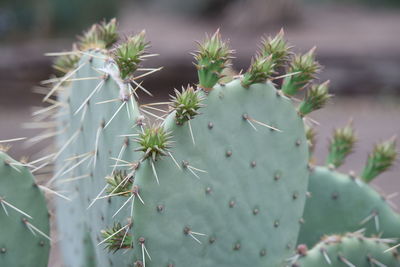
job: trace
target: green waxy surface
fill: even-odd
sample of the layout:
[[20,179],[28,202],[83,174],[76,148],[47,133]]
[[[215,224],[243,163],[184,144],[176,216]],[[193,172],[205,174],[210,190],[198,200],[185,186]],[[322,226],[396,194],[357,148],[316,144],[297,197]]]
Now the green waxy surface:
[[[176,267],[199,266],[284,266],[286,258],[290,256],[296,242],[305,200],[308,175],[307,163],[308,151],[302,120],[295,111],[291,100],[277,93],[271,84],[255,84],[246,89],[240,86],[240,80],[234,80],[226,85],[214,87],[203,102],[206,106],[198,111],[202,113],[190,121],[195,142],[193,145],[188,122],[177,126],[174,113],[170,114],[164,123],[166,129],[170,131],[175,142],[170,152],[181,167],[177,167],[172,158],[168,156],[161,157],[153,163],[160,182],[158,186],[152,168],[150,159],[146,159],[137,170],[134,183],[139,187],[139,193],[144,202],[135,201],[133,214],[134,262],[143,261],[142,251],[146,248],[151,258],[145,256],[146,266],[172,266]],[[253,119],[280,129],[282,133],[252,122],[257,131],[243,117],[244,113]],[[198,176],[193,175],[188,167],[184,168],[181,161],[186,161],[191,166],[207,172],[193,170]],[[185,230],[186,226],[192,231],[198,242]],[[144,246],[138,241],[144,237]]]
[[[112,160],[111,157],[126,160],[130,162],[135,160],[140,154],[133,151],[132,143],[120,135],[137,133],[139,127],[134,125],[139,115],[137,102],[129,99],[108,125],[108,123],[119,108],[123,102],[119,100],[120,90],[115,80],[110,76],[97,93],[93,94],[85,108],[74,116],[75,112],[101,81],[102,72],[94,70],[104,68],[107,63],[106,55],[99,52],[92,52],[93,57],[83,56],[78,65],[86,64],[75,74],[74,78],[99,77],[99,79],[74,81],[66,86],[60,99],[68,106],[60,110],[60,128],[67,127],[67,131],[58,137],[58,148],[62,148],[76,132],[77,139],[71,142],[58,158],[56,173],[69,171],[63,175],[59,176],[56,181],[57,188],[72,200],[57,199],[57,227],[59,232],[61,253],[66,267],[85,267],[95,263],[99,266],[130,266],[129,254],[116,253],[112,254],[107,252],[102,245],[98,245],[102,239],[100,231],[112,224],[116,220],[125,221],[127,211],[123,210],[112,219],[113,215],[124,202],[124,198],[99,199],[89,209],[88,207],[93,200],[106,185],[105,177],[113,172],[113,164],[125,164],[120,161]],[[96,139],[98,139],[96,166],[93,157],[96,145]],[[114,99],[118,100],[107,103],[97,104],[100,102]],[[80,155],[80,157],[71,161],[69,158]],[[67,171],[76,164],[77,168]],[[78,180],[64,180],[74,177]],[[80,160],[85,160],[79,165]],[[108,193],[104,192],[103,196]]]
[[309,250],[305,256],[301,256],[297,262],[291,265],[294,267],[322,267],[326,266],[337,267],[353,267],[351,266],[361,267],[382,266],[393,267],[400,266],[400,261],[396,254],[392,253],[396,250],[391,251],[387,251],[390,247],[384,242],[378,240],[380,239],[370,239],[359,236],[347,235],[343,237],[339,236],[330,236],[316,245],[313,249]]
[[309,190],[311,197],[307,199],[304,214],[305,223],[301,227],[298,243],[311,246],[318,242],[323,235],[338,234],[365,228],[367,236],[381,234],[385,238],[396,238],[400,237],[400,215],[393,211],[385,199],[367,184],[361,181],[360,179],[331,170],[325,167],[317,167],[311,172],[309,183]]
[[[50,247],[50,241],[45,237],[38,233],[34,235],[23,221],[25,218],[31,224],[48,236],[50,231],[49,220],[49,216],[44,196],[36,184],[32,175],[26,167],[14,165],[12,168],[10,164],[19,164],[14,160],[4,153],[0,151],[0,198],[4,199],[3,205],[0,205],[0,266],[9,267],[23,267],[32,266],[47,267]],[[5,201],[33,218],[30,219],[7,205]],[[7,215],[4,209],[9,213]]]

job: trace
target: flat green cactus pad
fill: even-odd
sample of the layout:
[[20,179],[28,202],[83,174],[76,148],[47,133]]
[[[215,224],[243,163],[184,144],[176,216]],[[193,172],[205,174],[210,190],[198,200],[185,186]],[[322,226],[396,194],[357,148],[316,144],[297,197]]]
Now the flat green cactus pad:
[[385,199],[367,184],[360,179],[331,170],[325,167],[316,167],[312,172],[310,176],[309,187],[310,197],[307,201],[304,216],[305,223],[302,225],[298,243],[311,246],[320,240],[323,235],[327,234],[344,233],[350,231],[356,231],[362,228],[366,228],[366,235],[381,235],[386,238],[398,238],[400,235],[400,215],[393,211]]
[[299,246],[299,254],[295,257],[296,261],[290,265],[293,267],[322,267],[326,266],[339,267],[361,267],[380,266],[393,267],[400,266],[400,262],[398,257],[398,253],[395,249],[391,250],[386,240],[375,238],[366,238],[359,234],[347,234],[344,236],[328,236],[309,251],[307,251],[306,247]]
[[134,183],[138,188],[134,203],[132,232],[134,245],[134,262],[139,266],[153,267],[158,266],[190,267],[203,266],[284,266],[286,257],[289,257],[295,246],[305,200],[308,175],[307,161],[308,149],[303,126],[303,121],[296,111],[290,99],[280,94],[271,83],[255,84],[245,88],[240,85],[240,80],[235,80],[225,85],[217,85],[205,96],[204,107],[199,110],[201,114],[182,124],[176,124],[175,113],[171,113],[163,123],[165,130],[171,132],[173,144],[166,156],[160,156],[155,162],[149,157],[144,159],[136,173]]
[[49,222],[49,216],[44,196],[37,185],[35,183],[34,178],[27,168],[0,151],[0,266],[9,267],[32,266],[47,267],[50,247],[49,233],[50,229]]
[[118,84],[111,75],[107,79],[103,79],[104,68],[116,68],[110,64],[108,56],[104,53],[98,52],[93,52],[82,57],[77,66],[82,66],[71,79],[75,79],[66,86],[62,95],[66,104],[60,111],[60,129],[67,129],[64,133],[58,137],[59,155],[57,163],[56,181],[57,188],[69,197],[72,201],[57,200],[57,222],[60,239],[61,249],[66,266],[74,267],[99,266],[128,266],[128,257],[106,253],[102,246],[97,245],[101,240],[100,230],[104,228],[120,216],[112,217],[118,206],[122,206],[123,200],[117,198],[109,201],[99,200],[92,203],[99,193],[107,194],[104,190],[107,183],[104,178],[112,173],[115,165],[124,164],[122,160],[133,161],[141,155],[133,152],[133,146],[123,134],[132,134],[137,132],[140,127],[137,123],[139,117],[138,106],[132,95],[125,100],[121,100],[121,91]]

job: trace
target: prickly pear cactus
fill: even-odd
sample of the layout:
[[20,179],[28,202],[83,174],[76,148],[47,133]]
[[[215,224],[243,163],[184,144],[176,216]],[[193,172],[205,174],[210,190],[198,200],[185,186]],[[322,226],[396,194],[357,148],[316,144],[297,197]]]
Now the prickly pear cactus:
[[350,124],[345,127],[336,130],[330,144],[330,151],[327,161],[328,167],[318,166],[312,169],[310,177],[309,188],[310,196],[307,200],[304,215],[304,223],[301,228],[298,243],[311,246],[320,240],[324,234],[338,234],[366,228],[366,236],[379,235],[385,238],[400,237],[400,215],[395,212],[389,204],[389,200],[382,196],[367,183],[391,166],[395,160],[396,156],[395,140],[391,139],[376,146],[368,158],[367,163],[360,177],[353,174],[342,174],[334,169],[344,162],[345,158],[352,150],[356,137]]
[[[83,266],[129,266],[126,258],[106,253],[98,244],[101,240],[100,231],[114,220],[119,218],[115,211],[124,202],[120,199],[100,201],[106,193],[106,182],[103,177],[118,175],[115,171],[117,167],[129,170],[119,175],[131,176],[127,162],[132,162],[139,158],[140,154],[133,151],[132,143],[128,138],[136,134],[143,124],[143,119],[139,112],[139,107],[135,100],[138,89],[145,90],[139,82],[135,71],[142,71],[140,64],[148,46],[143,32],[128,38],[112,49],[109,48],[119,39],[116,29],[116,23],[114,19],[112,22],[95,25],[81,37],[76,49],[64,55],[56,61],[55,65],[62,75],[50,92],[59,92],[58,100],[61,104],[58,121],[60,134],[58,138],[58,150],[53,158],[57,163],[55,174],[52,179],[59,190],[64,192],[71,201],[57,200],[57,223],[60,239],[60,247],[66,266],[76,267]],[[142,76],[149,74],[147,68]]]
[[322,241],[317,244],[310,250],[308,250],[306,245],[298,245],[298,254],[291,260],[295,261],[290,265],[293,267],[321,267],[326,266],[341,267],[359,267],[382,266],[393,267],[400,266],[400,262],[397,250],[389,246],[394,240],[375,238],[368,238],[359,233],[349,233],[342,236],[339,235],[325,236]]
[[[224,85],[217,84],[224,68],[228,65],[232,53],[218,32],[203,42],[195,56],[199,77],[198,89],[188,88],[178,93],[171,101],[172,111],[161,124],[144,130],[136,139],[136,147],[142,154],[134,179],[117,197],[126,200],[120,209],[128,210],[131,214],[126,221],[116,223],[103,231],[103,243],[111,252],[130,247],[133,251],[132,262],[137,266],[284,266],[296,242],[305,200],[308,175],[308,148],[303,125],[303,116],[322,105],[327,98],[327,92],[318,91],[320,103],[316,103],[314,98],[306,97],[303,103],[308,102],[311,108],[302,112],[295,109],[291,99],[280,92],[271,81],[276,77],[274,69],[287,61],[288,50],[282,33],[264,42],[260,52],[256,55],[247,73]],[[116,182],[109,181],[109,191],[116,191]],[[293,86],[301,90],[308,82]]]
[[50,244],[50,236],[49,215],[44,196],[36,183],[32,175],[24,164],[16,161],[0,150],[0,251],[0,266],[34,266],[46,267],[48,263]]

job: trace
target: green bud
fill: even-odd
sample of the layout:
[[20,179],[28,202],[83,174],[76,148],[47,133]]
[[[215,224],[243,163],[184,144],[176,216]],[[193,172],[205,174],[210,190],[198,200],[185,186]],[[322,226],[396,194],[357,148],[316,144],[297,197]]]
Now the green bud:
[[199,50],[194,54],[193,54],[196,61],[195,65],[198,71],[199,82],[198,86],[205,90],[210,91],[215,84],[222,78],[222,71],[229,65],[229,61],[233,52],[234,51],[230,50],[226,42],[222,41],[219,31],[218,29],[211,37],[207,36],[204,42],[199,44]]
[[301,55],[302,54],[296,54],[293,59],[290,65],[288,72],[289,76],[284,79],[282,86],[282,92],[289,96],[292,96],[305,87],[315,78],[315,76],[319,71],[321,67],[317,61],[315,61],[315,47],[305,54]]
[[327,81],[322,84],[318,85],[314,85],[308,90],[307,90],[305,98],[301,103],[298,110],[301,115],[304,116],[310,113],[323,107],[327,101],[331,96],[333,96],[328,93],[328,87],[329,81]]
[[163,127],[159,126],[152,126],[154,127],[146,128],[139,136],[139,137],[134,140],[139,143],[140,147],[135,151],[142,151],[145,153],[142,159],[150,158],[154,161],[161,156],[167,155],[168,150],[171,146],[171,138],[170,133],[165,131]]
[[284,38],[284,32],[282,28],[279,33],[273,38],[269,37],[267,39],[263,39],[262,42],[261,51],[261,55],[264,57],[271,57],[271,60],[276,67],[282,66],[283,65],[288,61],[288,57],[290,52],[290,47]]
[[201,103],[204,98],[200,91],[196,91],[193,87],[189,87],[185,90],[182,86],[182,93],[175,89],[175,96],[171,96],[171,103],[172,101],[171,107],[175,110],[175,114],[176,120],[178,124],[182,124],[187,121],[191,119],[195,116],[199,114],[198,110],[205,105]]
[[120,249],[129,249],[133,248],[133,244],[132,235],[128,232],[130,227],[125,226],[126,229],[121,229],[124,227],[119,223],[114,223],[113,227],[108,229],[102,230],[101,233],[102,236],[105,241],[106,248],[111,252],[115,252],[119,250]]
[[121,196],[130,196],[131,194],[132,187],[133,183],[133,176],[127,177],[127,172],[125,171],[114,171],[111,175],[106,177],[106,181],[108,185],[107,189],[106,190],[108,194],[111,194]]
[[330,141],[328,158],[327,159],[327,164],[335,167],[339,167],[343,164],[346,157],[353,151],[354,145],[356,141],[356,137],[351,120],[345,127],[341,128],[335,129],[333,136]]
[[377,176],[388,169],[393,165],[395,161],[397,156],[396,145],[396,138],[393,137],[389,140],[376,145],[375,146],[372,152],[368,157],[367,163],[363,171],[361,176],[365,182],[369,182],[373,180]]

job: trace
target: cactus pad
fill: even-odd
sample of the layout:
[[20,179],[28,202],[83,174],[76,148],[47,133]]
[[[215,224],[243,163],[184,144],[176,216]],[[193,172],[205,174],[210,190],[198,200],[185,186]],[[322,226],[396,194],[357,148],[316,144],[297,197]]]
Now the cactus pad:
[[47,267],[50,247],[49,230],[50,232],[49,219],[49,215],[44,196],[39,188],[36,184],[32,175],[22,164],[14,160],[4,153],[0,151],[0,249],[0,266],[32,266]]

